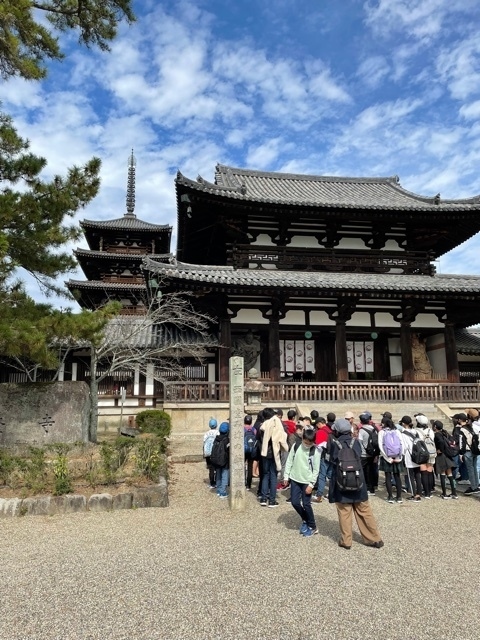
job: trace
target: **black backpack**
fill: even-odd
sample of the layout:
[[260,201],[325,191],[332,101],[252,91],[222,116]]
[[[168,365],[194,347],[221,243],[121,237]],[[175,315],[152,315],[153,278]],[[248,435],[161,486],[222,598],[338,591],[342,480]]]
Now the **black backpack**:
[[257,441],[255,432],[251,429],[246,429],[244,433],[244,450],[245,456],[250,458],[254,453],[256,449],[256,443]]
[[418,465],[425,464],[430,460],[430,454],[425,443],[422,439],[415,436],[407,430],[404,430],[404,434],[405,433],[412,438],[413,442],[411,456],[412,462]]
[[363,486],[363,474],[360,456],[353,450],[355,440],[352,439],[348,446],[344,446],[337,440],[333,438],[338,447],[338,456],[336,466],[336,482],[337,486],[341,492],[348,492],[359,491]]
[[229,459],[228,452],[228,444],[229,440],[228,437],[224,438],[219,438],[218,435],[213,444],[212,450],[210,456],[210,460],[211,464],[217,467],[225,467],[228,463]]
[[454,436],[445,431],[442,431],[442,435],[444,440],[444,451],[445,455],[451,459],[455,458],[459,453],[459,446]]
[[377,457],[380,453],[378,441],[378,434],[377,430],[373,427],[369,430],[364,427],[360,428],[368,433],[368,439],[365,448],[366,453],[368,457]]
[[[472,455],[476,456],[480,454],[479,438],[478,434],[475,433],[473,429],[470,425],[465,425],[461,428],[465,430],[472,436],[471,446],[470,444],[469,449],[471,451]],[[468,439],[467,441],[467,448],[468,446]]]

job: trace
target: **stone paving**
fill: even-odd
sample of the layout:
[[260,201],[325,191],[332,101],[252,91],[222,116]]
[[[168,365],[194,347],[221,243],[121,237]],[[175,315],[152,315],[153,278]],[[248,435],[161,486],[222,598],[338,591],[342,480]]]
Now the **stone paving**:
[[383,492],[371,501],[386,545],[381,551],[363,546],[357,533],[350,552],[337,547],[338,531],[335,506],[325,503],[314,505],[320,535],[305,539],[298,534],[299,518],[281,495],[278,509],[260,508],[253,493],[248,493],[245,513],[231,513],[227,503],[206,488],[204,463],[192,463],[173,466],[170,507],[99,513],[85,513],[0,520],[2,559],[0,578],[1,609],[0,636],[2,640],[98,639],[187,640],[243,639],[254,640],[372,640],[437,640],[457,638],[476,640],[480,635],[478,608],[480,565],[479,555],[480,499],[462,496],[459,501],[443,501],[436,497],[418,504],[391,505],[382,500]]

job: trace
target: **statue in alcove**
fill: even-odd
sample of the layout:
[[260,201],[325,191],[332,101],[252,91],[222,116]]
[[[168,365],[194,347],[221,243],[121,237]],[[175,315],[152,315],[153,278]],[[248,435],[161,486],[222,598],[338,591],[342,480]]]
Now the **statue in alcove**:
[[244,336],[235,339],[231,350],[233,356],[239,356],[244,358],[244,370],[247,371],[255,367],[258,357],[262,351],[263,348],[260,342],[251,331],[247,331]]
[[420,379],[423,378],[425,379],[432,378],[433,374],[433,370],[427,354],[425,341],[419,334],[413,333],[411,338],[412,346],[413,367],[415,373]]

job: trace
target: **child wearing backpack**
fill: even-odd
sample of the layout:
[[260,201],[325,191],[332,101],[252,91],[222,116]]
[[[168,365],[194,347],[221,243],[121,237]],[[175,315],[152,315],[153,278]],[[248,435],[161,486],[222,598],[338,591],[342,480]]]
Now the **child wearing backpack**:
[[333,425],[333,433],[329,441],[328,450],[333,468],[332,478],[329,487],[329,502],[336,505],[341,535],[338,545],[343,548],[350,549],[352,542],[352,513],[354,514],[357,525],[365,545],[371,547],[380,548],[384,546],[369,501],[361,463],[361,446],[358,440],[354,440],[352,436],[352,426],[347,419],[337,419]]
[[304,429],[302,440],[291,447],[286,463],[284,475],[284,484],[291,486],[291,503],[303,521],[299,531],[305,537],[309,537],[318,533],[311,503],[313,488],[317,478],[320,466],[320,454],[315,445],[315,431],[311,429]]
[[217,426],[217,419],[211,418],[209,422],[209,430],[203,435],[203,454],[209,474],[209,483],[208,488],[212,489],[216,488],[216,470],[210,459],[212,449],[215,439],[219,433]]
[[421,501],[422,484],[421,480],[420,465],[412,459],[412,455],[415,442],[420,439],[413,427],[413,423],[411,417],[406,415],[402,417],[400,423],[403,428],[402,435],[402,439],[404,447],[404,455],[405,463],[408,473],[408,484],[411,495],[406,500],[416,503]]
[[[443,427],[443,423],[437,420],[432,423],[434,434],[434,440],[437,451],[436,464],[436,471],[440,476],[441,488],[442,492],[441,499],[458,499],[455,480],[453,475],[453,471],[455,464],[452,459],[458,452],[458,446],[455,450],[456,445],[455,440]],[[451,489],[451,494],[447,496],[446,489],[446,477],[448,477]]]
[[[401,479],[401,475],[405,470],[403,459],[404,447],[401,436],[392,420],[388,418],[383,418],[383,428],[378,434],[378,444],[380,452],[380,470],[384,472],[387,492],[387,502],[399,504],[403,502],[401,495],[402,490]],[[393,497],[392,476],[394,480],[396,489],[396,498]]]
[[252,415],[245,415],[244,420],[244,450],[246,470],[245,485],[247,490],[250,491],[251,489],[253,474],[253,464],[257,456],[258,449],[258,445],[256,431],[252,425]]
[[460,428],[459,437],[459,452],[465,463],[467,470],[470,487],[465,490],[464,495],[468,495],[480,493],[478,472],[477,469],[477,458],[479,454],[479,436],[475,432],[466,414],[460,412],[457,416]]
[[212,463],[216,470],[216,480],[217,496],[221,498],[228,498],[227,489],[229,481],[229,449],[230,445],[229,434],[229,422],[222,422],[219,428],[219,433],[214,442],[210,458]]
[[437,452],[434,441],[434,434],[433,430],[429,425],[428,418],[423,414],[416,414],[415,416],[417,424],[415,428],[419,436],[423,438],[429,454],[429,458],[427,462],[420,465],[420,470],[424,495],[426,499],[430,499],[435,486],[434,471],[434,466],[437,454]]
[[372,496],[375,496],[376,469],[375,469],[380,451],[378,445],[378,433],[374,426],[370,425],[371,414],[366,412],[359,415],[360,423],[360,428],[358,432],[358,438],[362,449],[361,458],[368,494]]

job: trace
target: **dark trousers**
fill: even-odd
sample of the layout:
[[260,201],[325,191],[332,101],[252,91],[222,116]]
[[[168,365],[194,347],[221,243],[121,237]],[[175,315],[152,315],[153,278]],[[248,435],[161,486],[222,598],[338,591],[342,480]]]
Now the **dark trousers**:
[[262,471],[261,494],[261,499],[268,499],[270,503],[274,503],[276,499],[277,475],[276,463],[274,458],[262,457]]
[[251,459],[247,454],[245,461],[246,469],[245,486],[249,489],[251,489],[253,474],[253,459]]
[[306,494],[306,488],[310,485],[299,483],[291,479],[291,503],[293,507],[297,512],[304,523],[305,521],[309,527],[316,530],[316,525],[313,510],[311,504],[311,498],[312,494]]
[[422,494],[422,490],[421,473],[419,467],[415,467],[413,468],[408,468],[409,485],[409,489],[412,495],[416,495],[421,496]]
[[375,483],[375,464],[374,462],[375,458],[371,457],[362,457],[361,459],[365,480],[366,485],[369,492],[374,492],[376,484]]

